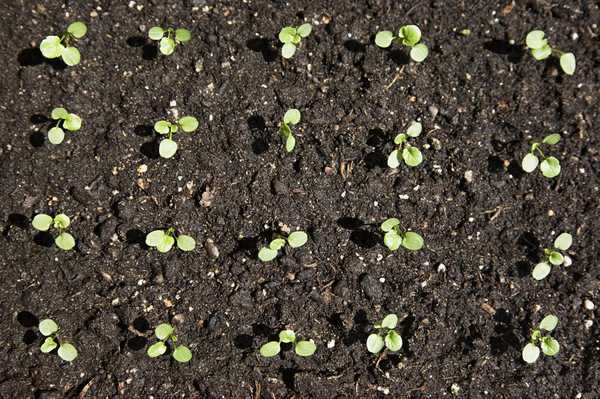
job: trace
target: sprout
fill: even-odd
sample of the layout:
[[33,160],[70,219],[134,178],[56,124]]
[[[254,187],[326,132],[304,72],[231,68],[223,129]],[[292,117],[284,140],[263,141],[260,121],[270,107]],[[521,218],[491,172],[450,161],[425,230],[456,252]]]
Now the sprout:
[[284,248],[286,243],[293,248],[298,248],[306,244],[308,240],[308,235],[303,231],[297,231],[290,233],[287,237],[281,234],[276,234],[274,238],[270,243],[268,247],[262,247],[258,253],[258,257],[261,261],[266,262],[271,261],[276,258],[280,251]]
[[150,247],[155,247],[159,252],[164,253],[169,252],[175,243],[180,250],[188,252],[195,250],[196,241],[189,235],[175,234],[175,228],[172,227],[166,230],[155,230],[146,235],[145,244]]
[[[548,178],[554,178],[560,174],[561,168],[559,160],[553,156],[545,157],[541,149],[542,145],[556,145],[560,140],[560,134],[552,134],[547,136],[540,142],[533,142],[529,152],[522,160],[522,168],[525,172],[530,173],[534,171],[538,166],[543,175]],[[542,162],[540,163],[535,151],[537,151],[542,158]]]
[[408,141],[409,137],[416,138],[422,133],[422,124],[418,122],[413,121],[405,133],[400,133],[395,137],[394,142],[397,148],[388,156],[388,160],[387,162],[389,167],[394,169],[399,167],[401,159],[405,164],[411,167],[415,167],[422,163],[423,157],[420,151],[417,147],[411,145]]
[[73,113],[69,113],[65,108],[60,107],[58,108],[54,108],[51,113],[51,118],[56,121],[56,125],[48,130],[48,138],[51,144],[57,145],[63,142],[65,135],[63,128],[72,132],[78,131],[81,127],[82,123],[82,119],[77,115]]
[[278,36],[281,43],[283,43],[282,50],[282,56],[287,59],[292,58],[296,51],[297,47],[300,43],[302,38],[305,38],[309,36],[312,30],[311,24],[307,23],[296,28],[289,26],[282,28]]
[[261,356],[268,358],[273,357],[280,353],[281,349],[281,343],[291,343],[293,346],[296,354],[302,357],[309,357],[313,355],[316,350],[316,346],[313,340],[297,341],[295,332],[291,330],[283,330],[278,334],[279,340],[277,341],[270,341],[262,345],[259,352],[260,352]]
[[393,352],[400,350],[403,344],[402,337],[395,331],[398,321],[397,315],[393,314],[387,314],[380,324],[375,324],[376,333],[373,333],[368,336],[366,343],[368,351],[375,354],[380,352],[384,347]]
[[177,132],[180,127],[184,132],[191,133],[197,129],[199,124],[197,118],[190,116],[184,116],[175,123],[174,124],[167,121],[161,120],[155,123],[154,130],[161,135],[167,135],[167,137],[160,142],[159,149],[159,153],[162,158],[169,159],[176,153],[178,146],[176,142],[172,138],[173,134]]
[[528,33],[525,41],[527,46],[531,51],[532,56],[538,61],[543,60],[553,55],[559,58],[559,62],[562,69],[567,75],[573,75],[576,67],[576,60],[574,54],[570,52],[566,53],[556,48],[552,48],[545,37],[545,33],[540,30],[535,30]]
[[159,41],[159,49],[162,54],[168,56],[174,52],[177,45],[188,42],[191,38],[191,34],[189,30],[182,28],[175,29],[171,28],[164,29],[160,27],[154,26],[148,32],[149,38],[156,41]]
[[70,218],[64,214],[58,214],[53,218],[46,214],[37,214],[32,221],[32,226],[39,231],[45,232],[52,228],[58,231],[58,235],[54,239],[55,244],[61,249],[67,251],[73,249],[75,245],[75,240],[73,236],[66,231],[70,224]]
[[292,152],[295,146],[296,142],[295,138],[290,127],[299,123],[301,119],[301,112],[297,109],[288,109],[284,115],[280,128],[280,134],[282,138],[285,148],[286,152]]
[[558,318],[554,315],[548,315],[539,323],[539,328],[532,331],[530,342],[526,344],[522,351],[522,357],[524,361],[530,364],[536,362],[540,353],[540,348],[543,353],[548,356],[554,356],[559,352],[560,346],[557,340],[549,335],[544,335],[543,331],[552,332],[558,324]]
[[542,280],[551,272],[551,265],[559,266],[559,265],[563,264],[567,266],[571,264],[571,260],[569,256],[560,252],[561,251],[566,251],[572,246],[572,236],[568,233],[564,232],[558,236],[555,240],[552,248],[544,248],[544,260],[535,266],[532,272],[532,277],[537,280]]
[[172,355],[175,360],[181,363],[185,363],[191,361],[192,355],[190,349],[185,346],[176,344],[177,338],[174,334],[174,327],[170,324],[166,323],[162,323],[155,328],[155,335],[159,341],[148,347],[147,354],[149,357],[154,358],[163,355],[167,350],[167,341],[170,340],[173,347]]
[[80,61],[80,52],[76,47],[72,46],[87,33],[87,26],[82,22],[78,21],[70,24],[62,37],[50,35],[45,38],[40,45],[40,51],[45,58],[52,59],[61,57],[64,63],[70,66],[77,65]]
[[46,337],[40,349],[43,353],[49,353],[58,347],[57,355],[62,359],[69,362],[73,361],[78,355],[77,349],[71,344],[63,341],[58,338],[57,335],[60,329],[57,323],[51,319],[45,319],[39,322],[38,328],[41,334]]
[[375,41],[376,45],[382,48],[389,48],[393,42],[410,48],[410,58],[416,62],[422,62],[428,55],[428,48],[425,44],[421,43],[421,32],[418,26],[414,25],[405,25],[400,28],[397,37],[390,31],[381,31],[376,34]]
[[389,218],[381,224],[380,228],[384,233],[384,244],[392,251],[396,251],[401,246],[412,251],[420,250],[424,244],[423,238],[418,234],[410,231],[404,232],[400,232],[400,221],[396,218]]

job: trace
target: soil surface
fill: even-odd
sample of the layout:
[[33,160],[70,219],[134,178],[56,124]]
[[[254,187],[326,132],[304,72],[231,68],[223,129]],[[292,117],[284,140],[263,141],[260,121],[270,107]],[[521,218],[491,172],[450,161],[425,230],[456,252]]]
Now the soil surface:
[[[597,310],[584,307],[586,299],[600,306],[599,155],[600,13],[597,1],[477,1],[317,0],[313,1],[219,0],[52,1],[10,0],[2,2],[0,54],[4,70],[0,78],[3,131],[0,137],[1,252],[0,315],[0,398],[430,398],[451,397],[453,383],[463,398],[600,398],[600,330]],[[75,19],[87,22],[90,31],[79,44],[83,62],[75,68],[44,60],[36,47],[46,35],[62,32]],[[388,52],[373,45],[374,33],[409,23],[418,24],[431,54],[422,64],[410,63],[399,45]],[[556,180],[522,172],[519,165],[532,139],[559,132],[563,140],[548,152],[561,160],[562,172]],[[414,119],[422,120],[425,133],[415,140],[426,159],[420,167],[391,170],[385,165],[394,137]],[[561,319],[554,335],[562,346],[558,355],[527,366],[520,357],[531,330],[549,312]],[[535,28],[545,30],[552,44],[577,56],[575,76],[564,76],[554,60],[538,63],[521,47],[527,32]],[[175,115],[195,115],[201,123],[196,133],[175,135],[180,148],[172,160],[158,158],[154,122]],[[178,340],[193,350],[192,362],[180,365],[168,356],[150,360],[145,354],[155,326],[167,320],[176,325]],[[397,313],[404,345],[400,352],[379,358],[367,352],[365,342],[373,324],[389,313]],[[31,217],[40,212],[69,214],[77,247],[63,253],[31,227]],[[287,349],[274,359],[261,359],[257,349],[285,326],[319,345],[314,357],[300,358]],[[529,274],[543,252],[563,230],[574,235],[571,267],[555,267],[546,279],[537,283]],[[257,250],[281,226],[309,231],[309,243],[267,264],[257,261]],[[376,228],[387,217],[399,217],[404,228],[419,232],[427,242],[424,250],[388,252]],[[55,354],[41,354],[37,321],[50,317],[61,325],[61,336],[77,345],[79,357],[68,365]],[[146,232],[172,226],[197,238],[195,252],[159,254],[143,245]],[[83,117],[83,127],[58,146],[47,143],[50,110],[61,105]],[[188,27],[193,39],[165,58],[145,36],[153,25]],[[312,22],[313,31],[290,61],[281,59],[276,37],[282,26]],[[302,112],[302,122],[294,128],[298,147],[286,155],[277,128],[284,112],[293,106]],[[211,258],[204,247],[210,238],[220,254]]]

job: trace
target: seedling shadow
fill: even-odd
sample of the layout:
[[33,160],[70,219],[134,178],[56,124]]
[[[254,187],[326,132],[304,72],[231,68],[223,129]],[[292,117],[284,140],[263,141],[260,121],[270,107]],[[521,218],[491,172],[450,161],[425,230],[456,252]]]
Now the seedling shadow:
[[356,40],[351,39],[346,41],[343,44],[345,48],[349,51],[353,53],[364,53],[366,50],[366,45]]
[[145,246],[145,236],[144,232],[138,229],[131,229],[126,232],[126,240],[128,244],[133,245],[138,244],[142,246]]
[[508,55],[508,60],[512,63],[516,63],[520,62],[523,58],[525,53],[523,47],[515,44],[510,44],[507,40],[499,39],[493,39],[493,40],[485,42],[483,46],[485,50],[491,51],[492,53],[500,55]]
[[8,217],[7,221],[8,227],[14,226],[19,228],[24,229],[28,228],[29,224],[29,220],[25,215],[16,213],[11,213]]
[[160,157],[159,150],[159,141],[158,137],[156,137],[152,140],[144,143],[140,146],[140,152],[147,157],[151,159],[157,159]]
[[369,135],[366,142],[369,147],[374,147],[374,151],[367,153],[364,158],[365,165],[366,165],[368,170],[371,170],[376,167],[385,168],[387,165],[387,157],[384,155],[383,150],[386,143],[384,132],[380,129],[372,129],[369,131]]
[[351,346],[357,342],[366,342],[368,335],[367,330],[369,325],[369,321],[366,312],[361,309],[355,313],[353,320],[353,324],[352,328],[348,333],[343,339],[343,343],[347,346]]
[[54,240],[51,234],[47,232],[38,232],[34,237],[34,242],[38,245],[48,248],[52,247],[53,243],[54,245]]
[[258,246],[261,241],[271,239],[273,232],[272,230],[268,230],[258,235],[253,237],[244,237],[238,240],[236,248],[228,255],[231,256],[241,252],[245,252],[249,257],[256,258],[258,255]]
[[511,347],[515,348],[519,348],[519,340],[514,332],[514,328],[512,326],[512,316],[506,309],[497,309],[493,317],[495,324],[494,329],[495,335],[491,337],[489,342],[490,344],[492,355],[499,356],[507,352]]
[[254,137],[254,140],[252,144],[252,149],[255,155],[260,155],[268,151],[269,145],[266,134],[266,124],[264,118],[260,115],[255,114],[249,117],[247,121],[248,126]]
[[392,48],[394,49],[386,49],[388,52],[388,58],[398,65],[398,66],[402,66],[407,65],[410,63],[410,58],[408,54],[403,50],[396,48]]
[[27,345],[33,344],[37,338],[37,334],[32,328],[39,326],[39,320],[37,316],[32,313],[28,311],[22,311],[17,314],[16,320],[24,327],[27,328],[22,338],[23,343]]
[[539,258],[538,249],[540,245],[539,241],[533,233],[529,232],[525,232],[518,238],[517,243],[521,248],[521,249],[525,251],[525,255],[530,262],[535,263],[539,262]]
[[260,52],[262,55],[265,62],[269,63],[273,62],[277,59],[278,53],[277,49],[272,45],[272,41],[266,38],[255,38],[247,40],[246,43],[247,48],[255,52]]
[[158,56],[158,48],[154,43],[149,43],[146,37],[140,36],[132,36],[127,39],[127,44],[131,47],[138,48],[142,47],[142,58],[145,60],[155,60]]
[[134,127],[134,132],[137,136],[144,137],[149,137],[153,135],[154,131],[153,126],[147,125],[138,125]]
[[357,218],[349,217],[343,217],[337,220],[337,224],[344,229],[351,230],[350,236],[350,240],[359,247],[367,249],[372,248],[378,244],[381,239],[379,234],[368,230],[373,228],[374,225],[366,224]]
[[292,390],[294,390],[295,380],[295,376],[298,372],[298,370],[293,368],[280,368],[281,373],[282,375],[282,379],[287,389]]
[[[43,147],[45,140],[45,135],[39,131],[35,131],[29,136],[29,140],[30,144],[34,147]],[[40,114],[35,114],[30,117],[30,122],[35,125],[42,125],[47,124],[52,121],[47,116]]]
[[39,65],[44,64],[50,65],[53,69],[58,70],[63,70],[67,68],[67,65],[63,62],[61,58],[48,59],[43,56],[41,52],[38,48],[28,48],[20,51],[17,57],[20,66],[26,67],[35,66]]
[[241,334],[234,337],[234,343],[235,347],[242,350],[251,349],[253,344],[253,336],[252,336],[248,334]]

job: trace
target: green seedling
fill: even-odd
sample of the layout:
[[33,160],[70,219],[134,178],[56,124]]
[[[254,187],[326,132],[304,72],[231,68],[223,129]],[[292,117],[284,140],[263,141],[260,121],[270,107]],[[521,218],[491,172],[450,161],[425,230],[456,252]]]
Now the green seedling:
[[394,141],[396,148],[388,157],[387,163],[389,167],[394,169],[399,167],[401,159],[408,166],[415,167],[422,163],[423,159],[422,153],[420,151],[417,147],[413,146],[408,142],[409,138],[416,138],[422,133],[422,124],[418,122],[412,122],[406,132],[398,134],[395,138]]
[[567,75],[573,75],[576,67],[576,60],[574,54],[569,52],[563,52],[556,48],[552,48],[545,37],[545,33],[540,30],[535,30],[528,33],[526,37],[526,45],[530,50],[533,57],[538,61],[543,60],[553,55],[559,58],[559,62],[562,69]]
[[167,138],[161,140],[159,147],[159,155],[163,158],[168,159],[175,155],[178,148],[177,143],[172,138],[173,134],[177,132],[180,127],[184,132],[191,133],[197,129],[199,124],[197,118],[190,116],[184,116],[175,123],[171,123],[165,120],[161,120],[155,123],[154,128],[156,132],[162,135],[167,135]]
[[48,36],[40,43],[40,51],[45,58],[52,59],[61,57],[64,63],[70,66],[77,65],[80,61],[80,52],[74,45],[78,40],[85,36],[87,32],[87,27],[83,22],[77,21],[69,25],[66,32],[61,37],[57,36]]
[[306,244],[308,237],[307,233],[303,231],[297,231],[290,233],[287,237],[281,234],[276,234],[274,239],[270,243],[268,247],[262,247],[258,253],[258,257],[261,261],[266,262],[271,261],[276,258],[280,250],[282,250],[287,243],[290,247],[294,248],[298,248]]
[[194,250],[196,245],[195,241],[191,236],[182,234],[176,235],[176,229],[172,227],[165,230],[155,230],[146,235],[145,244],[150,247],[155,247],[159,252],[164,253],[169,252],[175,243],[180,250],[188,252]]
[[393,314],[388,314],[382,321],[381,323],[373,325],[377,332],[369,335],[367,339],[366,344],[368,351],[374,354],[379,353],[384,347],[393,352],[400,350],[403,344],[402,336],[395,331],[398,321],[397,315]]
[[81,128],[82,120],[79,116],[73,113],[69,113],[65,108],[60,107],[58,108],[54,108],[51,113],[51,118],[56,121],[56,125],[48,131],[48,138],[50,143],[57,145],[63,142],[65,135],[64,129],[73,132],[77,131]]
[[173,348],[172,356],[177,362],[184,363],[191,361],[192,355],[190,349],[182,345],[177,345],[177,338],[174,334],[174,327],[170,324],[166,323],[162,323],[155,328],[155,336],[160,340],[147,348],[147,355],[151,358],[155,358],[164,354],[167,350],[167,342],[170,341]]
[[279,340],[277,341],[270,341],[261,346],[260,351],[261,356],[268,358],[273,357],[279,354],[281,350],[281,343],[289,343],[293,345],[296,354],[302,357],[309,357],[313,355],[316,350],[316,346],[313,340],[297,341],[295,332],[291,330],[283,330],[278,334]]
[[542,280],[551,272],[551,265],[558,266],[563,264],[569,266],[572,262],[569,256],[560,252],[561,251],[566,251],[571,247],[573,240],[571,235],[565,232],[559,235],[555,240],[552,248],[544,248],[544,260],[535,266],[532,272],[532,277],[537,280]]
[[177,45],[188,42],[191,38],[191,34],[189,30],[182,28],[175,29],[171,28],[163,29],[162,27],[154,26],[148,32],[149,38],[156,41],[159,41],[159,50],[163,55],[168,56],[174,52]]
[[38,328],[41,334],[46,337],[40,349],[44,353],[49,353],[58,347],[57,353],[60,358],[68,362],[73,361],[78,355],[77,349],[73,345],[58,338],[59,327],[57,323],[51,319],[44,319],[39,323]]
[[[542,145],[546,144],[549,145],[556,145],[560,140],[560,134],[552,134],[547,136],[540,142],[532,142],[529,153],[522,159],[522,168],[525,172],[530,173],[534,171],[538,166],[543,175],[548,178],[554,178],[560,174],[561,168],[559,160],[552,156],[546,158],[541,149]],[[542,161],[540,164],[536,151],[542,157]]]
[[396,251],[400,246],[413,251],[420,250],[424,244],[424,240],[419,234],[410,231],[402,232],[400,229],[400,221],[396,218],[389,218],[381,224],[380,228],[384,233],[384,242],[385,246],[392,251]]
[[395,43],[406,46],[410,48],[410,58],[416,62],[422,62],[428,55],[428,48],[425,44],[421,43],[421,32],[418,26],[414,25],[405,25],[400,28],[397,36],[396,37],[392,31],[381,31],[376,34],[375,41],[376,45],[382,48],[386,48],[390,47],[392,43]]
[[522,357],[525,362],[531,364],[536,362],[540,354],[540,348],[543,353],[548,356],[554,356],[559,353],[560,346],[557,340],[550,336],[543,333],[544,330],[549,333],[554,330],[558,323],[558,318],[554,315],[547,315],[541,322],[538,328],[533,330],[531,335],[530,342],[522,349]]
[[282,28],[278,36],[281,43],[283,43],[282,49],[281,51],[284,58],[288,59],[292,58],[295,53],[297,48],[300,44],[302,39],[308,37],[312,31],[312,27],[310,23],[306,23],[298,27],[291,27],[289,26]]
[[285,148],[288,153],[293,151],[294,147],[295,149],[296,140],[294,136],[290,127],[299,123],[301,119],[301,114],[299,110],[295,109],[289,109],[284,115],[280,128],[280,135],[282,138]]
[[51,227],[57,230],[58,234],[54,239],[55,244],[61,249],[67,251],[73,249],[75,245],[75,240],[73,236],[66,231],[70,224],[70,218],[66,215],[61,213],[55,216],[54,218],[46,214],[39,214],[34,217],[32,221],[32,225],[36,230],[44,232],[48,231]]

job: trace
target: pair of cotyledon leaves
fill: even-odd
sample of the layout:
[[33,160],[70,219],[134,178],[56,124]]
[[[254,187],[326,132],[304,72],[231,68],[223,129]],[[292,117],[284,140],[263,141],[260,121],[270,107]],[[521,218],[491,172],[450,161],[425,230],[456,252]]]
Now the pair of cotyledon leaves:
[[[418,148],[407,144],[403,149],[395,149],[388,157],[387,163],[390,168],[395,168],[399,167],[401,158],[409,166],[414,167],[419,165],[423,160],[422,154]],[[416,138],[422,133],[422,124],[418,122],[412,122],[406,133],[401,133],[396,136],[394,140],[394,143],[399,146],[407,142],[408,137]]]
[[44,353],[49,353],[59,346],[58,353],[59,357],[66,361],[70,362],[74,360],[78,355],[77,349],[72,344],[64,342],[60,343],[60,347],[56,341],[54,336],[59,330],[57,323],[50,319],[44,319],[39,323],[38,327],[41,334],[46,337],[40,349]]
[[[40,44],[40,50],[43,56],[47,58],[52,59],[61,57],[64,63],[71,66],[77,65],[80,61],[80,52],[76,47],[70,46],[65,46],[62,39],[58,36],[51,35],[46,37]],[[77,39],[83,38],[87,31],[87,26],[82,22],[74,22],[67,27],[67,34]]]
[[[551,272],[551,265],[559,266],[565,262],[565,257],[559,251],[549,250],[547,256],[547,261],[539,263],[535,266],[532,272],[532,277],[537,280],[542,280]],[[570,234],[565,232],[559,235],[554,242],[554,248],[564,251],[567,251],[571,247],[573,240]]]
[[145,243],[150,247],[155,247],[159,252],[164,253],[169,252],[175,243],[180,250],[185,251],[192,251],[195,249],[196,243],[192,237],[188,235],[179,235],[175,238],[172,233],[168,233],[164,230],[155,230],[146,235]]
[[38,214],[32,219],[32,224],[35,229],[39,231],[48,231],[52,227],[59,231],[59,235],[54,238],[55,244],[61,249],[66,251],[72,249],[75,245],[75,240],[73,236],[67,232],[63,231],[65,229],[70,225],[70,218],[64,214],[57,214],[54,218],[46,214]]
[[311,24],[307,23],[296,28],[290,26],[282,28],[278,36],[281,43],[283,43],[282,50],[282,56],[287,59],[292,58],[296,51],[298,45],[301,41],[301,39],[309,36],[312,30]]
[[397,37],[390,31],[382,31],[377,33],[375,40],[376,45],[382,48],[388,48],[395,39],[400,39],[402,44],[411,48],[410,53],[410,57],[416,62],[422,62],[428,55],[428,50],[427,46],[419,42],[421,39],[421,32],[417,25],[405,25],[400,28]]
[[[178,120],[176,124],[171,123],[163,120],[156,122],[154,126],[155,131],[163,135],[169,135],[177,132],[179,126],[185,132],[189,133],[193,132],[198,128],[199,124],[198,120],[194,117],[190,116],[184,116]],[[169,137],[160,141],[159,146],[159,155],[163,158],[167,159],[173,157],[177,151],[178,147],[177,143]]]
[[[163,355],[167,350],[167,346],[165,342],[170,338],[173,337],[174,327],[167,323],[162,323],[155,328],[155,336],[160,340],[147,348],[147,354],[149,357],[154,358]],[[192,357],[191,351],[186,347],[182,345],[176,345],[172,355],[175,360],[182,363],[189,362]],[[171,339],[173,343],[176,339]]]
[[167,56],[172,54],[175,49],[177,44],[188,42],[191,38],[191,34],[189,30],[183,28],[179,28],[174,31],[174,38],[172,38],[170,33],[174,30],[170,29],[166,29],[166,30],[161,27],[156,26],[151,28],[148,32],[148,35],[150,39],[159,41],[159,50],[162,54]]
[[[557,340],[549,336],[542,337],[539,330],[535,330],[532,335],[532,342],[530,342],[522,349],[522,357],[524,361],[530,364],[536,362],[540,354],[540,346],[543,353],[548,356],[554,356],[559,352],[560,346]],[[553,315],[547,315],[541,322],[539,326],[540,330],[544,330],[550,332],[554,330],[558,323],[558,318]],[[538,344],[539,341],[539,348]]]
[[266,262],[270,261],[276,258],[279,250],[280,250],[285,246],[286,242],[293,248],[297,248],[305,245],[308,240],[308,236],[305,232],[301,231],[296,231],[291,233],[287,238],[276,238],[270,242],[269,247],[264,247],[259,251],[258,256],[261,261]]
[[[545,37],[545,33],[540,30],[535,30],[528,33],[526,37],[526,45],[531,51],[532,56],[537,60],[543,60],[549,57],[552,53],[552,48]],[[560,53],[559,62],[562,70],[569,75],[573,75],[576,68],[576,60],[573,53],[568,52],[566,53]]]
[[423,238],[418,234],[410,231],[402,233],[399,230],[400,221],[396,218],[390,218],[383,222],[380,227],[384,233],[384,243],[390,250],[395,251],[401,246],[407,249],[415,251],[421,249],[424,244]]
[[[522,168],[525,172],[530,173],[534,171],[539,166],[540,170],[545,177],[550,178],[556,177],[560,174],[561,168],[559,160],[552,156],[546,158],[540,163],[538,156],[535,155],[532,147],[532,151],[525,156],[522,161]],[[560,140],[560,134],[551,134],[544,138],[541,144],[556,145]],[[536,149],[541,143],[534,143]]]
[[389,314],[384,318],[380,324],[376,324],[374,327],[379,330],[387,329],[388,330],[384,338],[378,333],[374,333],[369,335],[366,343],[368,351],[375,354],[380,352],[384,347],[384,346],[393,352],[400,350],[403,344],[401,336],[394,331],[398,322],[398,317],[394,314]]
[[280,353],[281,349],[281,343],[289,343],[293,344],[295,353],[300,356],[307,357],[313,355],[316,350],[316,345],[312,340],[296,341],[296,335],[294,331],[290,330],[284,330],[279,333],[279,341],[270,341],[261,346],[259,351],[262,357],[273,357]]
[[297,109],[290,109],[285,112],[283,119],[283,122],[280,129],[280,133],[285,145],[286,152],[292,152],[295,147],[296,140],[291,130],[290,125],[295,125],[299,123],[301,119],[301,112]]
[[[77,115],[73,113],[69,113],[65,108],[59,107],[53,109],[51,113],[51,119],[58,121],[63,121],[62,126],[66,129],[73,132],[78,130],[81,128],[82,122],[81,118]],[[64,140],[65,134],[64,130],[60,126],[56,126],[51,128],[48,132],[48,138],[50,142],[55,145],[60,144]]]

